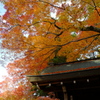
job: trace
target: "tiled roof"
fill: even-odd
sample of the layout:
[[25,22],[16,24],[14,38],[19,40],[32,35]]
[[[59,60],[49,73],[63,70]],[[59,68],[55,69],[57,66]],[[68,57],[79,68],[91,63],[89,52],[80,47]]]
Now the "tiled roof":
[[43,75],[52,74],[63,73],[67,73],[77,71],[86,70],[100,68],[100,59],[94,59],[96,60],[91,60],[83,61],[73,62],[66,64],[64,64],[53,66],[48,67],[44,69],[41,73]]
[[78,78],[84,78],[88,77],[87,78],[91,77],[100,76],[100,59],[93,59],[95,60],[90,60],[82,61],[74,62],[58,65],[57,65],[45,68],[41,73],[41,75],[28,75],[29,80],[34,83],[40,83],[51,82],[62,81],[66,80],[70,80],[73,79],[71,80]]

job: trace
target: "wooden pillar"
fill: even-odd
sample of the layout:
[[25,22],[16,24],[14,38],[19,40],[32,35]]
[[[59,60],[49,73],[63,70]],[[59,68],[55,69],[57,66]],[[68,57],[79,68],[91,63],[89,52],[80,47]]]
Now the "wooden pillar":
[[70,96],[70,100],[73,100],[73,96],[71,94]]
[[64,100],[68,100],[68,94],[66,88],[66,86],[62,85],[62,89],[64,96]]

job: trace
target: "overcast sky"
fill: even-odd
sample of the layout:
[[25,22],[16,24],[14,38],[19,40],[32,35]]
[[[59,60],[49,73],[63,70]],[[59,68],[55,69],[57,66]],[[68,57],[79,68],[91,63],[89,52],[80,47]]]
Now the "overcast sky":
[[1,2],[0,5],[0,15],[3,15],[6,11],[4,8],[4,6]]
[[[2,81],[4,79],[1,77],[7,75],[7,72],[5,68],[4,69],[5,64],[3,60],[2,59],[2,51],[3,51],[0,47],[0,81]],[[5,11],[4,6],[1,2],[0,5],[0,15],[1,17],[4,13],[5,15],[6,9]],[[6,62],[6,61],[5,60],[5,62]]]

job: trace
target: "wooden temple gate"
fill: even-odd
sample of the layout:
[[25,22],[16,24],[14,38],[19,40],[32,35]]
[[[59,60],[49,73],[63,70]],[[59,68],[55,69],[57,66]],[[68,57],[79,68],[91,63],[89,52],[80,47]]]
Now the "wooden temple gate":
[[45,92],[49,92],[53,91],[55,93],[56,97],[60,99],[61,100],[93,100],[100,99],[99,92],[100,94],[100,59],[95,59],[93,60],[88,60],[84,61],[72,62],[64,64],[54,66],[50,67],[48,67],[41,72],[41,75],[28,75],[28,77],[32,84],[38,85],[40,88],[41,89],[45,91]]

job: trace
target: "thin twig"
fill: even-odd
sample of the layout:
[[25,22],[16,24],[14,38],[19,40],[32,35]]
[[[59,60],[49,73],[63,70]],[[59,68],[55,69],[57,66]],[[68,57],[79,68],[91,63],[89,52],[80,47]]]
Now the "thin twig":
[[83,50],[84,50],[90,47],[95,40],[96,40],[98,36],[96,36],[90,43],[89,45],[83,48]]
[[97,8],[94,0],[92,0],[93,3],[96,11],[100,17],[100,14]]
[[60,9],[65,10],[65,8],[59,7],[48,2],[41,0],[38,1],[48,4],[53,7]]

